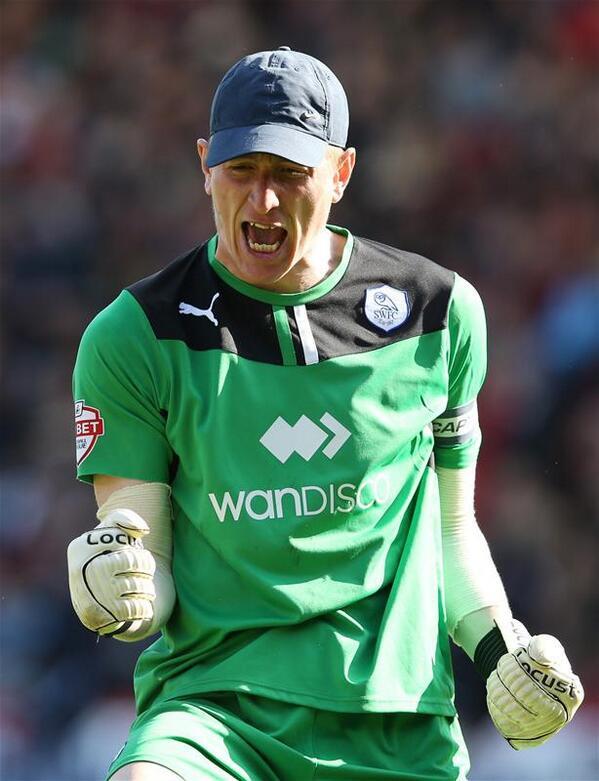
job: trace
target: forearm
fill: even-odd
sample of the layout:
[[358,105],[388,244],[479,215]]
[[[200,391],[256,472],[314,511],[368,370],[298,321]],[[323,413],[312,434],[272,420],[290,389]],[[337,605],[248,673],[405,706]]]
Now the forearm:
[[519,749],[540,745],[557,732],[571,719],[582,701],[584,693],[578,677],[574,675],[561,645],[555,638],[544,635],[531,638],[522,624],[513,620],[504,588],[483,535],[476,523],[474,505],[475,466],[464,469],[437,469],[440,494],[444,568],[448,629],[455,642],[466,651],[486,682],[488,707],[495,726],[514,748]]
[[510,625],[511,613],[503,585],[486,541],[476,521],[474,504],[475,482],[475,465],[460,469],[437,468],[441,509],[443,561],[448,630],[454,641],[473,659],[478,643],[496,625]]
[[170,486],[159,483],[150,483],[132,482],[113,491],[107,490],[105,483],[99,482],[100,490],[96,487],[97,496],[104,499],[98,510],[97,517],[101,521],[113,510],[126,508],[134,511],[146,521],[150,530],[144,539],[144,546],[153,555],[156,565],[154,580],[156,595],[153,605],[154,612],[152,621],[143,625],[138,631],[116,636],[121,640],[129,642],[137,641],[157,632],[167,622],[174,606],[176,595],[171,571],[172,555],[172,510],[170,500]]

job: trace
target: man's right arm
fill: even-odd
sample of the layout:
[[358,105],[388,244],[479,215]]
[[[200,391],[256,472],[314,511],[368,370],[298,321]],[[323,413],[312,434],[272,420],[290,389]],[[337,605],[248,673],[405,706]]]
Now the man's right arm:
[[73,605],[80,620],[90,630],[128,642],[140,640],[158,631],[170,617],[175,601],[175,590],[171,572],[172,550],[172,516],[169,485],[100,475],[95,475],[94,486],[99,507],[97,515],[100,524],[72,541],[68,549],[69,583]]
[[81,340],[73,377],[77,444],[77,473],[80,480],[94,485],[98,506],[98,526],[74,539],[68,550],[69,581],[73,606],[82,623],[92,631],[130,641],[140,639],[159,630],[170,616],[175,600],[171,571],[172,545],[172,519],[169,478],[173,455],[165,430],[169,393],[167,368],[145,313],[135,298],[125,290],[89,324]]
[[96,501],[99,509],[107,501],[112,494],[121,489],[137,485],[143,485],[145,481],[111,476],[107,475],[95,474],[93,480],[93,484]]

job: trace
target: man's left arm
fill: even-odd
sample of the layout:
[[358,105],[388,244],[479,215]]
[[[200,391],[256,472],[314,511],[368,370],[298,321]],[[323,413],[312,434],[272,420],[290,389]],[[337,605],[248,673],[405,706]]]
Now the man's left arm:
[[476,521],[474,505],[475,463],[465,468],[437,468],[441,507],[444,576],[448,629],[453,639],[472,659],[487,685],[487,703],[491,717],[497,729],[515,750],[541,745],[570,721],[583,700],[584,694],[579,678],[573,673],[563,648],[556,638],[546,635],[531,637],[523,625],[513,619],[503,585],[486,541]]
[[583,690],[557,640],[546,635],[531,638],[521,623],[513,620],[503,585],[494,563],[487,543],[476,521],[474,500],[476,462],[482,437],[479,425],[476,400],[486,375],[486,321],[483,304],[475,288],[457,274],[448,311],[448,397],[446,410],[434,421],[435,457],[440,493],[446,609],[449,633],[474,662],[487,684],[487,703],[495,726],[514,748],[523,748],[543,743],[571,719],[583,699]]

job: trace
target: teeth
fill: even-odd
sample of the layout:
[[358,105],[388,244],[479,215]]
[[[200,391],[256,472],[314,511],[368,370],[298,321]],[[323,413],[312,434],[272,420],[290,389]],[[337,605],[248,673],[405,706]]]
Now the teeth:
[[276,252],[281,245],[281,241],[278,241],[273,244],[264,244],[256,243],[250,240],[248,240],[249,245],[252,250],[258,252],[271,253]]
[[251,225],[260,229],[264,229],[273,230],[279,226],[271,225],[267,225],[256,222],[250,222],[250,226]]

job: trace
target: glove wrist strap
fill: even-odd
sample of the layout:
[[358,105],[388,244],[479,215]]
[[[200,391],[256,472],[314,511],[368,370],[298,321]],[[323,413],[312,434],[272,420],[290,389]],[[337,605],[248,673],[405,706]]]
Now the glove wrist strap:
[[481,639],[476,648],[473,661],[476,669],[485,681],[497,666],[499,660],[508,650],[507,646],[499,628],[496,626]]

